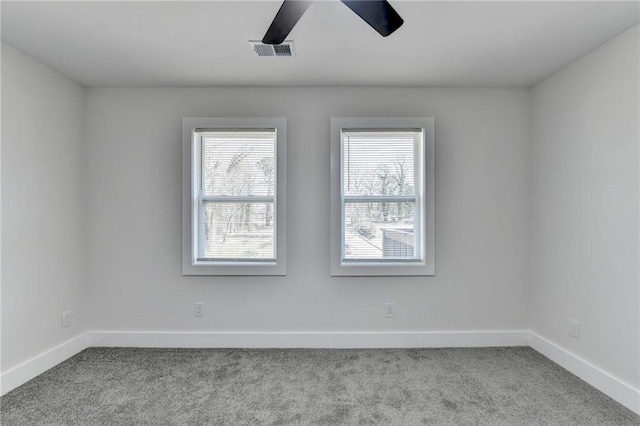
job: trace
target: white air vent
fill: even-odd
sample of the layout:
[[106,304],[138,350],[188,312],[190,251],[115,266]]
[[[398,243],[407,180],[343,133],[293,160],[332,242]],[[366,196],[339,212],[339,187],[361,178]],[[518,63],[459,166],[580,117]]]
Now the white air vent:
[[264,57],[295,57],[295,50],[293,41],[287,40],[282,43],[278,45],[265,44],[260,41],[249,41],[253,51],[259,56]]

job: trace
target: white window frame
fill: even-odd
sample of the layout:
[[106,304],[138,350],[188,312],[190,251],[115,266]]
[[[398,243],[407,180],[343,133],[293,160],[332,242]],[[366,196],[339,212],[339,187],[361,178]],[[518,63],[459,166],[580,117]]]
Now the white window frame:
[[[183,204],[182,215],[182,275],[286,275],[286,168],[287,118],[183,118],[182,125],[183,148],[182,153],[183,166],[182,185]],[[199,203],[198,167],[194,167],[194,161],[197,157],[197,147],[199,143],[194,136],[194,131],[204,129],[276,129],[276,179],[274,191],[275,261],[219,260],[203,262],[196,260],[198,239],[196,235]]]
[[[331,193],[330,198],[331,244],[331,276],[416,276],[435,275],[435,165],[434,118],[331,118]],[[342,191],[342,129],[398,130],[421,129],[423,133],[422,150],[423,171],[422,176],[422,189],[416,188],[416,195],[418,206],[416,217],[416,234],[420,235],[422,257],[418,260],[364,260],[350,261],[344,258],[343,251],[344,243],[343,239],[344,221],[343,205],[346,198],[359,198],[357,197],[344,197]]]

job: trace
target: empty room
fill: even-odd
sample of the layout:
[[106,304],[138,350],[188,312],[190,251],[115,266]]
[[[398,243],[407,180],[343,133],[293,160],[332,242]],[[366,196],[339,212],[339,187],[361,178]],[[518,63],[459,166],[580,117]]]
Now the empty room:
[[462,425],[640,425],[640,3],[636,1],[448,1],[258,0],[254,1],[1,1],[1,251],[0,422],[4,425]]

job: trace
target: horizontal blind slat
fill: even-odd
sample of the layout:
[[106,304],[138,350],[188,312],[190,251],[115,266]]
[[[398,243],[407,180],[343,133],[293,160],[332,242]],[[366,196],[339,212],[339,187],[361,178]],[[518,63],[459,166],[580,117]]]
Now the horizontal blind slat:
[[200,180],[197,237],[200,241],[198,259],[203,261],[218,260],[231,262],[246,261],[266,262],[274,261],[276,254],[276,160],[276,129],[208,129],[198,133],[200,153],[199,176]]
[[421,135],[420,131],[373,131],[369,129],[361,130],[342,131],[342,173],[341,188],[343,208],[343,260],[365,260],[374,261],[409,260],[416,259],[415,241],[416,219],[415,215],[418,192],[419,188],[415,188],[416,162],[420,149],[416,142]]

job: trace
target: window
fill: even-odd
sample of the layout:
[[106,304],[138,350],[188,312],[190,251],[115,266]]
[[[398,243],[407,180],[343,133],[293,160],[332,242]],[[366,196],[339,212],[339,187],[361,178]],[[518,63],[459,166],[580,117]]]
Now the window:
[[435,275],[434,166],[434,145],[433,118],[331,118],[331,154],[332,158],[331,185],[331,273],[338,276],[345,275]]
[[183,126],[183,275],[286,275],[285,183],[286,173],[286,119],[278,118],[238,119],[184,118]]

